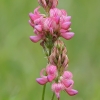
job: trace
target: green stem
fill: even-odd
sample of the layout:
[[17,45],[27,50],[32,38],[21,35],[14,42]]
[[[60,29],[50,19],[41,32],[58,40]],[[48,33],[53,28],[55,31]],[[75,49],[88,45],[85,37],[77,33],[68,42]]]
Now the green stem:
[[51,100],[55,99],[54,98],[55,94],[53,91],[53,94]]
[[43,87],[42,99],[43,100],[44,100],[45,91],[46,85],[46,83]]

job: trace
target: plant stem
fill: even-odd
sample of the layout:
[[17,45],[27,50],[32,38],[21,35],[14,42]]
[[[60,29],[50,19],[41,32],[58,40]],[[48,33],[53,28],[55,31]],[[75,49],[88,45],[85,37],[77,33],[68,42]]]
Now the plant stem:
[[51,100],[55,99],[54,98],[55,94],[53,91],[53,94]]
[[46,83],[43,87],[42,99],[43,100],[44,100],[45,91],[46,85]]

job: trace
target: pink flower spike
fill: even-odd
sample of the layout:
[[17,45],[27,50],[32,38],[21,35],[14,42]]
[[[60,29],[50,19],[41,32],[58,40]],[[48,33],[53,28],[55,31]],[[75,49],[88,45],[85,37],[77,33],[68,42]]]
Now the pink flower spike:
[[37,78],[36,81],[41,85],[43,85],[47,83],[48,81],[46,77],[42,78]]
[[64,33],[61,33],[61,36],[67,40],[70,40],[74,35],[74,33],[72,32],[68,32]]
[[73,96],[79,93],[77,92],[79,91],[72,89],[66,89],[65,91],[71,96]]
[[61,28],[66,29],[68,29],[70,27],[71,23],[72,22],[66,22],[62,24],[61,27]]
[[30,36],[30,40],[35,43],[42,39],[42,36],[40,35],[36,35],[38,36]]

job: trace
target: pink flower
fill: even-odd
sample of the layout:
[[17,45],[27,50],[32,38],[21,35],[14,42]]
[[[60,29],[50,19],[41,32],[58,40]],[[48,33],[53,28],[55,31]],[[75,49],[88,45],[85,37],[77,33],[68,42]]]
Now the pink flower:
[[72,32],[64,32],[66,33],[61,33],[61,36],[67,40],[71,39],[74,35],[74,33]]
[[48,65],[46,69],[48,81],[50,82],[54,80],[55,79],[57,74],[57,70],[56,66],[52,65]]
[[30,40],[33,42],[37,42],[42,39],[43,39],[44,36],[42,30],[43,30],[42,25],[43,21],[42,23],[43,19],[43,14],[42,16],[38,10],[40,8],[38,7],[34,10],[34,14],[32,13],[29,14],[30,18],[29,22],[32,27],[34,28],[34,34],[35,32],[36,36],[30,36]]
[[69,86],[73,85],[74,81],[70,79],[63,79],[62,82],[66,88],[71,87]]
[[55,20],[59,25],[58,33],[59,33],[61,34],[59,35],[67,40],[71,39],[74,35],[74,33],[72,32],[68,32],[70,31],[71,21],[70,23],[71,17],[72,16],[67,16],[67,12],[64,10],[60,10],[56,8],[52,9],[50,11],[50,17],[53,17]]
[[37,78],[36,81],[41,85],[43,85],[47,83],[48,81],[47,76],[43,75],[45,72],[45,68],[43,68],[40,72],[40,74],[41,78]]
[[50,18],[46,18],[44,21],[43,26],[44,24],[43,28],[46,33],[46,31],[51,33],[49,34],[52,34],[52,36],[57,29],[58,29],[58,25],[57,25],[55,20],[53,18],[49,17]]
[[[50,9],[50,13],[49,11],[50,16],[48,17],[46,17],[38,11],[39,7],[37,7],[34,11],[34,13],[31,13],[29,14],[30,18],[29,22],[32,27],[34,28],[34,34],[35,32],[36,36],[31,36],[30,38],[32,42],[38,42],[40,40],[45,40],[45,39],[49,34],[53,36],[52,37],[56,38],[55,40],[59,37],[61,36],[62,37],[66,39],[66,40],[70,40],[74,35],[74,33],[69,31],[72,29],[70,28],[71,24],[70,19],[71,21],[71,16],[67,16],[67,12],[65,10],[61,10],[57,8]],[[53,0],[49,0],[49,2],[57,2],[56,0],[52,1]],[[44,0],[41,0],[41,2],[45,2],[48,3]]]
[[72,89],[73,87],[74,81],[72,79],[73,76],[71,72],[69,71],[64,71],[63,75],[61,76],[60,77],[60,81],[59,79],[58,83],[53,83],[51,89],[52,87],[53,93],[54,91],[58,99],[59,100],[60,96],[60,91],[64,90],[71,96],[75,95],[79,92],[76,90]]
[[35,36],[30,36],[30,40],[35,43],[42,39],[42,36],[41,35],[37,35]]
[[43,77],[41,78],[37,78],[36,81],[41,85],[43,85],[47,83],[48,82],[47,77]]
[[60,33],[61,37],[62,37],[66,39],[67,40],[71,39],[74,35],[74,33],[72,32],[68,32],[70,31],[70,27],[71,23],[70,21],[71,17],[69,16],[65,16],[63,15],[60,20],[60,24],[61,28],[60,30],[61,34]]
[[53,83],[51,89],[52,87],[52,91],[55,92],[56,95],[58,99],[59,100],[60,96],[60,91],[64,90],[64,87],[62,83]]
[[74,84],[74,81],[72,79],[73,76],[71,72],[69,71],[64,71],[64,72],[61,78],[61,82],[64,84],[65,88],[68,88]]
[[73,89],[65,89],[65,90],[70,96],[74,96],[74,95],[78,94],[78,91]]
[[72,73],[69,71],[64,71],[63,75],[61,76],[65,79],[72,79],[73,77]]
[[73,87],[74,81],[72,79],[73,76],[71,72],[67,71],[64,71],[64,72],[62,76],[61,83],[65,86],[64,90],[71,96],[75,95],[79,92],[76,90],[72,89]]
[[67,14],[65,10],[60,10],[57,8],[52,8],[54,9],[50,9],[50,17],[57,17],[57,16],[61,17],[62,15],[66,16]]
[[35,22],[33,21],[41,17],[42,16],[38,10],[40,7],[37,7],[34,11],[34,15],[33,13],[29,13],[29,16],[31,20],[29,21]]
[[71,23],[72,22],[64,22],[63,24],[62,22],[61,28],[64,29],[68,29],[70,27]]
[[[45,68],[41,70],[40,74],[41,78],[37,78],[36,80],[39,84],[43,85],[47,83],[47,82],[51,82],[56,78],[57,70],[56,66],[52,65],[48,65],[46,68],[45,70]],[[48,75],[43,75],[45,73]]]
[[[72,89],[73,88],[74,81],[73,80],[67,80],[67,81],[70,81],[69,83],[71,84],[68,87],[66,86],[66,82],[63,82],[64,85],[65,87],[65,90],[70,96],[73,96],[76,95],[78,92],[77,90]],[[66,79],[65,79],[66,80]]]

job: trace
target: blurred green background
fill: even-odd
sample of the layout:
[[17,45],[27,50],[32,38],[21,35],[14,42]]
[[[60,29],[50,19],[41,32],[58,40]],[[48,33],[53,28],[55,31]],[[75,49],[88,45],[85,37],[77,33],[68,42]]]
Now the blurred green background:
[[[0,0],[0,100],[41,100],[42,88],[42,86],[38,85],[35,80],[38,77],[40,77],[39,73],[42,68],[45,67],[47,62],[45,58],[45,54],[43,52],[42,47],[40,47],[39,43],[33,43],[29,40],[29,36],[33,34],[33,30],[30,26],[28,22],[29,18],[28,14],[34,10],[38,5],[37,0]],[[58,8],[65,9],[69,13],[67,14],[72,16],[72,29],[75,33],[75,37],[69,41],[67,41],[63,39],[67,47],[68,51],[68,56],[70,61],[68,70],[70,70],[73,74],[75,83],[73,87],[79,91],[78,95],[72,97],[68,96],[66,92],[61,92],[61,100],[100,100],[100,0],[59,0],[59,3]],[[46,91],[45,100],[50,100],[51,98],[52,93],[50,88],[50,84],[48,84],[47,87]],[[55,100],[57,100],[56,97]],[[41,12],[43,11],[42,9]]]

